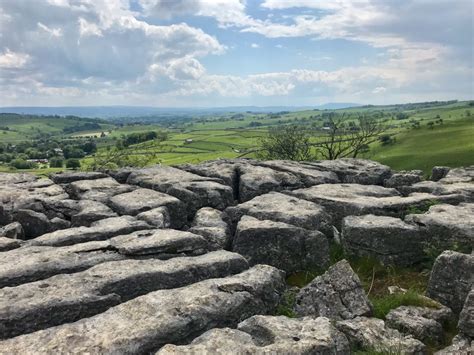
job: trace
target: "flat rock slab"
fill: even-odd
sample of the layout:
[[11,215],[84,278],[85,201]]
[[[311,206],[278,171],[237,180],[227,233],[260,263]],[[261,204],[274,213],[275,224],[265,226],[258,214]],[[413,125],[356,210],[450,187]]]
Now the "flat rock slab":
[[62,246],[93,241],[105,240],[118,235],[130,233],[139,230],[151,229],[152,227],[145,222],[134,218],[130,216],[123,216],[119,217],[108,218],[92,223],[90,227],[76,227],[45,234],[30,241],[30,245],[43,246]]
[[311,231],[281,222],[277,222],[266,220],[260,220],[245,215],[238,223],[232,246],[232,250],[239,253],[245,257],[251,265],[260,264],[268,264],[289,272],[318,269],[324,269],[329,264],[329,247],[327,238],[321,233],[317,231]]
[[230,228],[227,222],[225,221],[226,217],[223,212],[209,207],[205,207],[197,211],[191,226],[189,232],[203,236],[208,243],[210,249],[215,250],[224,248],[225,249],[230,248],[231,240],[231,235]]
[[164,166],[153,167],[134,171],[127,177],[127,183],[151,189],[168,194],[177,198],[186,203],[188,209],[189,215],[193,215],[199,208],[206,207],[213,207],[221,210],[233,203],[233,192],[231,187],[224,185],[220,179],[199,176],[176,168]]
[[421,181],[423,182],[416,183],[410,186],[404,186],[397,189],[405,195],[416,192],[421,192],[430,193],[434,195],[458,195],[458,203],[463,202],[474,202],[474,183],[470,182],[461,182],[449,184],[444,184],[440,182],[426,181]]
[[0,287],[13,286],[29,282],[45,279],[54,275],[64,273],[71,273],[81,271],[103,262],[124,259],[124,257],[115,251],[111,250],[108,241],[102,242],[91,242],[70,246],[60,247],[38,246],[24,246],[20,248],[0,253]]
[[57,184],[67,184],[71,183],[75,181],[84,180],[91,180],[104,178],[108,177],[107,174],[100,172],[82,172],[79,171],[75,172],[61,172],[52,174],[48,177]]
[[167,258],[182,255],[197,255],[202,254],[207,251],[208,247],[206,239],[199,235],[184,231],[169,229],[159,229],[155,230],[147,230],[139,231],[126,235],[122,235],[115,237],[110,240],[110,245],[124,255],[136,256],[141,255],[148,255],[153,254],[157,257]]
[[474,165],[472,165],[468,167],[464,167],[452,169],[451,168],[444,178],[440,179],[439,181],[445,184],[449,184],[463,182],[474,182]]
[[418,354],[422,354],[426,352],[426,346],[420,341],[411,336],[402,334],[397,330],[387,327],[383,320],[375,318],[358,317],[354,319],[340,321],[336,323],[336,327],[347,336],[351,344],[351,348],[356,348],[385,353]]
[[119,183],[114,179],[110,177],[103,178],[92,180],[81,180],[73,182],[66,186],[66,190],[72,199],[87,199],[107,203],[110,198],[118,194],[124,193],[132,191],[135,187],[128,185]]
[[322,206],[312,202],[277,192],[272,192],[259,196],[238,205],[227,208],[226,211],[233,223],[237,223],[244,214],[262,220],[270,220],[290,224],[295,226],[312,230],[319,230],[329,234],[332,229],[331,224],[331,217]]
[[243,257],[237,254],[224,251],[218,251],[201,256],[177,258],[165,261],[151,259],[141,260],[126,260],[102,263],[82,272],[58,275],[38,282],[29,283],[15,287],[0,288],[0,338],[7,338],[74,321],[100,313],[117,304],[156,290],[180,287],[206,279],[224,277],[242,272],[248,268],[248,264]]
[[342,237],[341,239],[344,251],[348,255],[362,257],[370,257],[375,259],[386,265],[395,265],[405,267],[422,262],[425,256],[424,247],[425,249],[426,235],[415,225],[409,224],[397,218],[384,216],[365,215],[363,216],[349,216],[344,218],[342,225]]
[[167,345],[156,354],[162,355],[169,354],[209,354],[213,353],[226,354],[234,353],[238,350],[240,354],[333,354],[350,353],[349,343],[346,337],[333,326],[329,319],[321,317],[316,319],[308,317],[294,319],[281,316],[264,316],[258,315],[250,318],[240,323],[237,329],[224,328],[210,330],[193,340],[192,344],[183,346]]
[[459,314],[463,307],[466,298],[474,284],[474,254],[465,254],[452,251],[445,251],[437,258],[433,266],[430,277],[426,293],[429,297],[452,309],[455,314]]
[[429,241],[431,245],[435,246],[439,249],[444,250],[454,248],[467,252],[471,252],[474,247],[474,203],[463,203],[457,206],[453,206],[448,204],[443,204],[431,206],[428,212],[423,214],[413,214],[406,217],[405,221],[418,225],[423,232],[429,236]]
[[359,278],[354,272],[346,260],[343,260],[330,267],[326,273],[317,277],[306,286],[300,290],[296,296],[295,311],[299,316],[304,316],[325,317],[336,320],[351,319],[360,316],[370,316],[372,313],[372,306],[366,295]]
[[0,237],[0,252],[6,251],[18,248],[19,247],[22,245],[20,240],[13,239],[6,237]]
[[390,167],[387,166],[374,161],[362,159],[342,158],[344,159],[330,160],[324,160],[308,163],[307,164],[323,171],[329,171],[333,172],[337,175],[341,182],[348,183],[352,183],[370,185],[382,185],[384,180],[390,177],[392,173]]
[[134,299],[111,308],[105,312],[89,318],[20,336],[0,342],[1,351],[9,354],[82,353],[105,354],[128,353],[149,353],[158,349],[169,342],[183,342],[213,327],[235,326],[239,322],[255,314],[264,314],[274,310],[284,286],[284,275],[274,267],[259,265],[237,275],[221,279],[210,279],[180,288],[156,291]]
[[437,196],[426,193],[414,193],[405,197],[401,196],[397,190],[373,185],[347,184],[323,184],[308,188],[285,192],[290,195],[322,205],[333,218],[334,223],[339,227],[344,217],[352,215],[363,215],[367,214],[384,215],[398,217],[402,217],[409,211],[415,208],[422,209],[426,208],[434,203],[440,203],[459,202],[459,195],[449,195]]

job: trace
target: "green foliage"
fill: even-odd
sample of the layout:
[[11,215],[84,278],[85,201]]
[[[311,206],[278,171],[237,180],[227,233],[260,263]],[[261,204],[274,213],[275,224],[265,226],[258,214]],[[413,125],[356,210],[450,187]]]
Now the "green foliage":
[[15,159],[10,162],[10,166],[16,169],[34,169],[38,167],[38,165],[34,162],[30,162],[24,159],[18,158],[19,159]]
[[385,319],[386,316],[391,310],[401,306],[419,306],[424,307],[439,308],[438,302],[437,303],[426,297],[425,297],[417,291],[412,289],[407,291],[404,293],[399,293],[389,294],[373,297],[372,296],[371,301],[374,307],[374,316],[378,318]]
[[280,315],[285,316],[292,318],[296,317],[296,315],[294,311],[294,307],[296,300],[296,295],[298,291],[298,289],[296,289],[288,288],[282,296],[276,310],[276,315]]
[[289,126],[282,126],[270,129],[267,137],[261,138],[261,152],[259,153],[261,158],[270,160],[275,159],[292,160],[299,161],[314,160],[315,158],[312,152],[310,139],[310,135],[302,128],[295,125],[291,125]]
[[59,157],[54,157],[50,159],[49,162],[50,167],[55,168],[62,168],[64,165],[64,159]]
[[66,162],[66,167],[70,169],[74,169],[75,170],[81,167],[81,164],[79,160],[77,159],[68,159]]
[[431,206],[433,206],[441,203],[439,200],[435,199],[431,199],[427,201],[420,205],[413,205],[408,207],[405,212],[406,215],[411,214],[422,214],[427,212]]

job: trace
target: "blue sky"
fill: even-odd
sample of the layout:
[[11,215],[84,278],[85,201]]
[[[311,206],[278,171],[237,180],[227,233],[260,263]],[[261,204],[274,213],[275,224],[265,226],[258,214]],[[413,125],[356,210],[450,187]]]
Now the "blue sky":
[[328,102],[346,102],[378,104],[453,99],[470,99],[474,97],[473,50],[473,2],[469,0],[158,0],[0,0],[0,106],[106,105],[189,106],[270,105],[316,105]]

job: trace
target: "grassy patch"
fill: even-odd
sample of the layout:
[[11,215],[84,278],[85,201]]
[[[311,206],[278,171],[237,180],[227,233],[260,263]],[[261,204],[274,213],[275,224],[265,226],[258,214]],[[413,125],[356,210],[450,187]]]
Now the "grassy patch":
[[384,319],[391,310],[401,306],[419,306],[424,307],[439,308],[437,303],[423,296],[418,292],[414,290],[408,290],[404,293],[400,293],[380,295],[375,297],[371,297],[371,301],[374,307],[374,316],[378,318]]

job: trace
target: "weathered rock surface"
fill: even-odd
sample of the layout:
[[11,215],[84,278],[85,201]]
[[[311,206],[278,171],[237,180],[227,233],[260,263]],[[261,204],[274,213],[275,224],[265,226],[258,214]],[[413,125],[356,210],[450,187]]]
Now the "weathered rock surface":
[[41,235],[59,229],[60,226],[55,226],[53,222],[47,218],[45,214],[26,209],[19,209],[13,213],[13,219],[18,222],[19,222],[23,229],[25,238],[29,239],[33,237]]
[[246,202],[227,208],[226,211],[233,223],[237,223],[243,215],[247,215],[262,220],[270,220],[289,224],[310,230],[319,230],[324,232],[329,235],[331,228],[331,218],[322,206],[315,203],[284,194],[277,192],[272,192],[258,196]]
[[75,171],[73,172],[64,172],[54,173],[50,175],[50,179],[57,184],[68,184],[76,181],[83,180],[92,180],[104,178],[109,177],[105,173],[99,172],[89,172]]
[[445,251],[437,258],[432,269],[427,290],[427,296],[452,309],[455,314],[459,314],[463,307],[466,298],[474,283],[474,255],[460,253],[453,251]]
[[471,252],[474,246],[474,203],[463,203],[457,206],[443,204],[431,206],[428,212],[423,214],[415,214],[407,216],[405,221],[418,225],[423,232],[429,236],[429,244],[441,250],[454,248],[468,252]]
[[0,237],[3,238],[20,239],[24,239],[24,233],[22,225],[18,222],[14,222],[2,227],[0,227]]
[[472,288],[467,296],[462,310],[459,317],[458,328],[461,334],[470,338],[474,340],[474,288]]
[[90,227],[76,227],[45,234],[30,241],[30,245],[43,246],[60,246],[69,245],[91,241],[105,240],[118,235],[130,233],[138,230],[151,229],[152,227],[143,221],[137,220],[130,216],[123,216],[119,217],[114,217],[101,220],[92,223]]
[[424,249],[425,247],[426,235],[415,225],[409,224],[397,218],[384,216],[366,215],[362,216],[349,216],[344,218],[342,225],[342,244],[346,255],[370,257],[378,260],[385,265],[394,265],[406,267],[419,263],[424,259],[425,255]]
[[54,275],[62,273],[71,273],[81,271],[103,262],[123,259],[124,257],[118,253],[110,249],[110,242],[90,242],[70,246],[60,247],[38,246],[24,246],[20,248],[4,252],[0,254],[0,287],[13,286],[33,281],[45,279]]
[[221,279],[212,279],[203,281],[181,288],[156,291],[134,299],[111,308],[105,312],[89,318],[20,336],[0,342],[0,347],[4,353],[32,353],[41,354],[48,353],[103,353],[107,354],[122,353],[145,353],[155,351],[167,343],[185,341],[213,327],[235,326],[239,322],[255,314],[264,314],[273,310],[278,302],[279,294],[284,286],[283,274],[271,266],[259,265],[237,275]]
[[[436,344],[442,343],[444,335],[442,323],[436,319],[429,317],[434,314],[429,308],[409,306],[401,306],[390,311],[386,317],[386,324],[390,327],[398,330],[403,333],[410,334],[415,338],[420,340],[425,343]],[[445,321],[450,319],[448,317]]]
[[238,223],[232,246],[232,250],[242,255],[249,261],[250,265],[260,264],[260,263],[272,265],[288,272],[293,272],[318,268],[325,268],[329,262],[329,248],[327,239],[322,233],[315,231],[311,231],[281,222],[277,222],[266,220],[260,220],[245,215]]
[[73,199],[86,199],[106,203],[112,197],[118,194],[129,192],[133,190],[133,186],[118,183],[117,181],[110,177],[91,180],[83,180],[75,181],[66,186],[66,190]]
[[5,237],[0,237],[0,252],[15,249],[21,246],[21,242],[18,240]]
[[422,342],[410,336],[405,336],[398,331],[386,326],[383,320],[375,318],[358,317],[354,319],[340,321],[336,323],[336,327],[347,336],[353,348],[360,348],[384,353],[419,354],[425,353],[426,347]]
[[414,184],[422,181],[422,176],[423,172],[419,171],[410,171],[406,172],[398,172],[394,174],[389,178],[384,181],[384,186],[390,188],[396,188],[400,187]]
[[166,345],[157,354],[161,355],[170,354],[209,354],[213,353],[226,354],[236,353],[243,354],[341,354],[350,352],[349,343],[345,336],[332,325],[329,319],[321,317],[317,318],[308,317],[293,319],[281,316],[277,317],[256,315],[239,324],[237,329],[231,329],[227,328],[210,330],[197,338],[189,345],[185,346]]
[[446,176],[439,181],[446,184],[458,183],[463,182],[470,183],[474,181],[474,165],[471,165],[473,166],[458,168],[450,169]]
[[[166,207],[158,207],[141,213],[136,216],[137,219],[142,220],[152,226],[156,228],[170,228],[172,225],[172,223],[168,208]],[[185,220],[175,219],[173,227],[177,228],[181,227]]]
[[213,250],[230,248],[231,242],[231,233],[229,225],[225,220],[226,218],[223,212],[209,207],[205,207],[197,211],[191,226],[189,232],[203,236],[209,244],[209,248]]
[[124,255],[151,255],[149,254],[159,255],[163,258],[167,258],[182,255],[197,255],[202,254],[207,251],[208,247],[206,239],[199,235],[184,231],[169,229],[159,229],[155,230],[148,230],[138,231],[130,234],[117,236],[110,240],[110,245]]
[[138,170],[131,173],[127,179],[127,183],[151,189],[168,194],[177,198],[184,202],[187,206],[190,215],[194,214],[200,207],[213,207],[221,210],[233,203],[233,192],[231,187],[224,185],[220,179],[202,177],[185,171],[170,167],[160,166]]
[[447,175],[451,168],[450,167],[442,166],[435,166],[432,168],[432,172],[430,178],[433,181],[438,181],[445,177]]
[[299,291],[296,297],[295,308],[295,312],[300,316],[306,316],[325,317],[336,320],[351,319],[360,316],[370,316],[372,312],[372,307],[366,295],[359,278],[354,272],[346,260],[343,260],[330,267],[326,273],[317,277],[310,283]]
[[466,337],[461,336],[457,335],[453,340],[451,345],[435,353],[437,355],[456,355],[461,354],[470,355],[474,353],[474,341]]
[[117,304],[156,290],[180,287],[206,279],[223,277],[239,273],[248,268],[248,264],[243,257],[237,254],[223,251],[218,251],[201,256],[178,258],[165,261],[151,259],[143,260],[126,260],[102,263],[82,272],[58,275],[41,281],[29,283],[15,287],[0,288],[0,338],[8,338],[65,323],[71,322],[100,313]]

